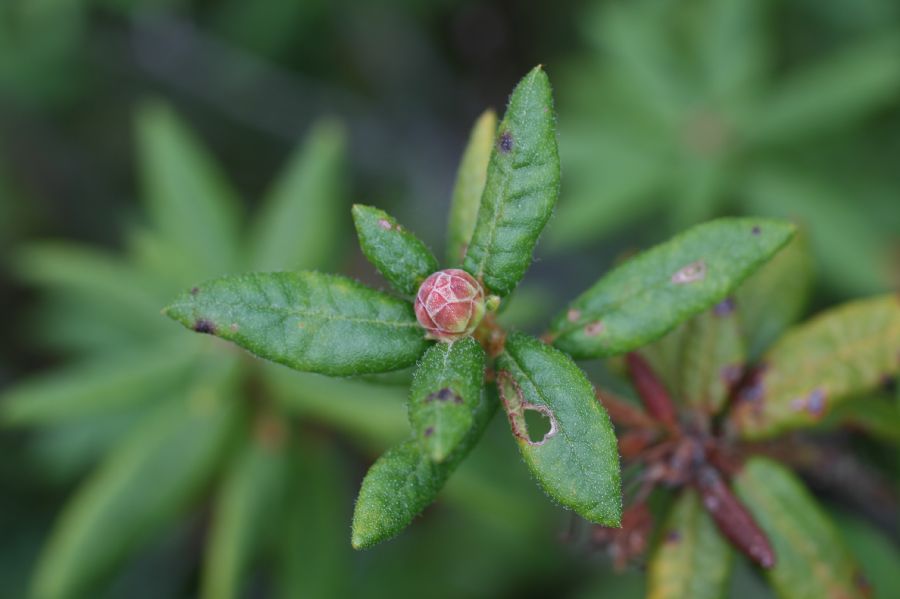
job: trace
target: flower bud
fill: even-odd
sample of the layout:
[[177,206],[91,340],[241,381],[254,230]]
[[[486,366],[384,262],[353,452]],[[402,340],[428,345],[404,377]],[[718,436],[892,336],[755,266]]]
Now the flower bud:
[[467,272],[457,269],[446,269],[432,274],[423,282],[418,291],[415,302],[415,311],[418,321],[428,332],[428,337],[442,341],[452,341],[458,338],[469,335],[475,330],[485,314],[485,300],[483,286]]

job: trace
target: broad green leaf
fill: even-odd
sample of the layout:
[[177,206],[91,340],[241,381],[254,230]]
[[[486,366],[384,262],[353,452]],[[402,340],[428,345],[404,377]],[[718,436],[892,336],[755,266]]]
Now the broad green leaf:
[[438,261],[421,240],[400,225],[384,211],[372,207],[356,204],[352,210],[353,217],[362,251],[367,258],[391,284],[398,291],[407,295],[415,295],[421,282],[438,269]]
[[796,477],[783,467],[768,459],[756,457],[748,461],[742,470],[733,480],[734,491],[746,505],[772,544],[776,559],[775,567],[763,572],[782,599],[847,599],[862,598],[867,595],[858,586],[858,568],[832,524],[815,500]]
[[[609,526],[618,526],[621,518],[621,504],[618,448],[612,425],[604,409],[596,398],[592,386],[582,371],[564,354],[524,334],[512,333],[506,340],[505,349],[497,361],[498,385],[514,436],[525,461],[547,494],[565,507],[573,510],[589,521]],[[549,419],[549,429],[541,438],[540,433],[529,429],[528,411]]]
[[118,257],[109,253],[72,243],[58,242],[42,242],[27,245],[16,252],[14,262],[18,276],[28,282],[68,296],[73,296],[93,304],[102,309],[105,317],[127,325],[129,329],[143,331],[149,335],[159,331],[160,320],[158,315],[159,303],[166,300],[160,293],[158,280],[135,269]]
[[437,464],[424,452],[418,439],[413,438],[391,448],[378,459],[369,470],[364,479],[354,509],[351,544],[357,549],[367,548],[398,535],[426,507],[434,501],[447,480],[479,440],[496,408],[496,396],[491,393],[481,393],[481,403],[466,437],[445,461]]
[[427,351],[417,367],[410,393],[409,415],[415,437],[419,442],[424,453],[436,462],[444,462],[466,438],[480,407],[482,390],[484,384],[485,352],[473,337],[465,337],[452,343],[437,343]]
[[263,383],[280,407],[292,414],[329,425],[347,434],[350,438],[363,443],[367,449],[375,448],[381,450],[408,437],[408,425],[405,406],[408,393],[406,388],[381,385],[357,380],[340,379],[311,373],[297,372],[276,364],[264,364]]
[[819,64],[801,71],[787,80],[778,90],[760,102],[757,116],[748,132],[755,142],[778,143],[794,141],[803,136],[848,125],[894,99],[900,91],[900,35],[895,31],[846,49]]
[[196,362],[199,347],[193,342],[183,343],[153,344],[144,349],[102,358],[52,371],[25,381],[0,394],[0,421],[5,425],[45,424],[125,408],[152,398],[170,389]]
[[870,397],[865,397],[841,403],[825,417],[819,426],[825,429],[831,429],[839,427],[845,427],[855,431],[861,431],[867,435],[883,441],[900,444],[900,410],[894,398],[883,392]]
[[240,415],[239,404],[232,401],[230,390],[236,382],[228,375],[229,367],[222,365],[222,374],[193,386],[187,396],[161,405],[159,411],[144,421],[82,486],[64,509],[42,554],[33,578],[33,595],[36,599],[86,596],[95,583],[109,572],[133,549],[155,533],[159,527],[181,512],[208,480],[219,461]]
[[201,285],[184,294],[164,311],[167,315],[193,330],[214,335],[233,342],[259,356],[302,371],[310,371],[331,375],[346,375],[387,371],[410,366],[427,348],[424,331],[416,320],[411,304],[375,291],[347,278],[313,272],[281,272],[248,274],[221,278]]
[[744,282],[735,293],[739,319],[743,335],[747,340],[748,354],[755,359],[766,349],[791,325],[801,317],[806,307],[811,292],[813,275],[813,265],[806,236],[801,234],[797,236],[769,262]]
[[346,525],[352,508],[346,476],[349,466],[340,459],[333,442],[313,438],[294,443],[290,453],[290,479],[275,537],[277,552],[277,597],[284,599],[311,597],[326,599],[340,599],[348,596],[349,581],[347,574],[352,567],[352,550],[346,542]]
[[793,236],[794,226],[784,221],[749,218],[725,218],[699,225],[627,261],[608,273],[569,305],[552,323],[550,333],[556,346],[578,358],[603,357],[627,352],[661,337],[680,323],[720,302],[748,276],[776,253]]
[[488,168],[487,177],[475,228],[463,265],[466,270],[482,281],[490,290],[504,296],[510,293],[522,277],[530,264],[534,247],[541,232],[550,217],[558,195],[560,175],[551,90],[548,77],[540,67],[535,67],[517,86],[511,96],[507,110],[498,128],[497,137]]
[[680,382],[678,395],[686,404],[700,408],[710,413],[716,413],[723,407],[732,389],[739,381],[744,370],[746,358],[746,350],[733,303],[730,299],[726,299],[711,310],[700,314],[686,323],[680,359]]
[[333,121],[322,121],[313,126],[302,146],[296,151],[264,199],[261,210],[251,231],[250,260],[253,269],[264,271],[315,269],[333,265],[340,249],[338,243],[341,238],[340,223],[345,211],[345,133],[340,124]]
[[152,103],[144,106],[138,113],[137,132],[141,172],[149,213],[157,229],[182,252],[182,259],[194,265],[196,277],[217,276],[235,268],[237,263],[239,224],[239,202],[225,177],[203,146],[180,120],[171,109],[162,104]]
[[878,598],[900,597],[900,579],[897,575],[897,564],[900,564],[900,548],[893,539],[888,527],[880,527],[871,520],[860,515],[831,511],[830,515],[845,541],[850,551],[854,555],[862,570],[864,583],[870,586],[870,596]]
[[716,599],[724,596],[729,576],[732,553],[728,543],[720,534],[715,524],[706,512],[697,495],[693,490],[688,489],[681,493],[670,513],[662,533],[660,543],[649,562],[647,599]]
[[269,416],[256,423],[255,429],[239,450],[218,493],[207,543],[200,596],[209,599],[225,599],[242,597],[247,575],[262,545],[266,528],[273,526],[271,516],[280,503],[287,466],[284,423]]
[[460,264],[464,258],[475,227],[487,175],[488,165],[494,144],[497,127],[497,114],[492,110],[486,110],[476,121],[461,159],[451,200],[451,206],[448,220],[447,261],[453,264]]
[[763,356],[761,372],[741,399],[733,413],[743,435],[752,438],[768,436],[787,429],[812,425],[845,400],[875,389],[883,381],[900,372],[900,300],[895,293],[847,303],[825,311],[813,319],[791,330]]

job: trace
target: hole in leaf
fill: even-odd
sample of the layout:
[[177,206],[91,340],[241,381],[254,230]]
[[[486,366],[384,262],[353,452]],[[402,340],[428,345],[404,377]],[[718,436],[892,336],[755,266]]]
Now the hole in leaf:
[[540,410],[533,408],[526,408],[524,413],[527,435],[530,443],[535,444],[543,443],[551,434],[555,432],[552,421],[549,415]]

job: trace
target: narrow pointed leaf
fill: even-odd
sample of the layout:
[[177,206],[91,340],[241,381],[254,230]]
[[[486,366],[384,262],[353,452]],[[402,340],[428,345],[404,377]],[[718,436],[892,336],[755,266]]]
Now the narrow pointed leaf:
[[181,342],[177,344],[151,345],[149,350],[133,351],[103,358],[53,371],[23,382],[0,394],[0,422],[7,425],[45,424],[125,408],[142,402],[170,388],[196,363],[197,344]]
[[184,294],[165,310],[167,315],[195,331],[214,335],[233,342],[259,356],[299,370],[332,375],[348,375],[392,370],[411,365],[427,348],[423,329],[419,326],[410,303],[382,294],[343,277],[312,272],[282,272],[249,274],[222,278],[205,283]]
[[36,599],[83,596],[90,596],[91,587],[111,571],[131,551],[179,513],[206,483],[220,459],[240,415],[239,406],[226,396],[234,382],[230,376],[220,376],[212,381],[196,384],[187,397],[166,403],[140,426],[82,486],[64,509],[39,561],[33,580],[33,595]]
[[333,265],[340,249],[341,232],[339,226],[345,213],[345,136],[343,128],[335,121],[322,121],[313,126],[301,147],[296,150],[264,199],[261,210],[251,232],[250,263],[253,269],[264,271],[315,269]]
[[787,80],[781,88],[760,103],[759,110],[749,134],[757,141],[767,143],[792,142],[805,135],[814,134],[850,124],[895,98],[900,88],[900,33],[890,32],[839,52],[821,63],[801,71]]
[[747,506],[772,543],[776,557],[776,566],[765,571],[765,575],[780,597],[787,599],[847,599],[862,598],[867,595],[860,586],[859,570],[831,522],[812,496],[790,472],[776,463],[764,458],[750,459],[733,481],[735,491]]
[[512,93],[506,113],[498,128],[497,138],[491,157],[475,228],[463,265],[464,269],[483,282],[491,291],[504,296],[510,293],[522,277],[530,264],[534,247],[541,232],[550,217],[558,196],[560,175],[551,90],[548,77],[540,67],[536,67],[520,82]]
[[252,438],[246,440],[238,452],[218,493],[206,550],[200,597],[208,599],[225,599],[242,597],[248,582],[246,578],[263,543],[266,529],[272,525],[271,514],[279,506],[287,465],[283,424],[274,420],[270,422],[258,422]]
[[419,442],[424,453],[436,462],[444,462],[465,439],[474,422],[481,403],[482,388],[484,383],[485,353],[477,341],[471,337],[466,337],[452,343],[437,343],[428,350],[417,367],[410,393],[409,414],[415,437]]
[[447,261],[453,264],[460,264],[464,258],[475,227],[487,175],[488,165],[494,144],[497,127],[497,116],[493,110],[487,110],[477,120],[472,130],[460,163],[452,196],[448,222]]
[[763,356],[761,368],[752,385],[743,393],[733,415],[745,437],[759,437],[771,435],[787,429],[812,425],[842,402],[875,389],[883,382],[900,372],[900,300],[895,293],[847,303],[822,313],[815,318],[790,331]]
[[325,599],[340,599],[350,595],[348,573],[353,566],[352,561],[353,553],[346,540],[346,528],[352,505],[349,499],[350,488],[347,479],[348,465],[341,458],[334,443],[330,440],[312,438],[293,443],[289,456],[289,479],[282,510],[274,535],[277,549],[277,596],[281,599],[296,599],[300,597],[313,597]]
[[[604,409],[595,397],[593,388],[582,371],[564,354],[524,334],[514,333],[507,338],[504,351],[498,359],[498,385],[513,432],[523,458],[546,493],[565,507],[573,510],[589,521],[610,526],[618,526],[621,518],[621,502],[618,448],[612,425]],[[526,416],[529,411],[539,413],[549,419],[550,428],[542,438],[529,430]]]
[[661,540],[649,563],[647,599],[717,599],[724,596],[730,572],[732,553],[727,541],[721,536],[714,523],[704,509],[696,493],[689,489],[681,494],[671,511],[661,535]]
[[414,235],[400,225],[384,211],[372,207],[356,204],[352,210],[353,218],[363,253],[396,290],[407,295],[414,295],[422,281],[438,269],[438,262],[426,245]]
[[138,114],[137,133],[143,183],[149,212],[157,229],[181,252],[182,259],[190,263],[195,271],[195,276],[217,276],[235,268],[237,260],[239,225],[239,202],[227,179],[202,144],[167,106],[155,103],[144,106]]
[[806,308],[812,288],[813,262],[806,236],[800,233],[788,245],[741,285],[734,294],[742,333],[747,340],[748,354],[755,359],[776,340],[786,329],[800,318]]
[[479,440],[497,405],[496,396],[491,393],[482,393],[480,407],[464,440],[444,462],[436,463],[424,452],[418,439],[410,439],[390,449],[378,459],[368,472],[362,484],[356,503],[353,517],[351,542],[354,548],[363,549],[393,537],[401,532],[422,510],[433,502],[450,476]]
[[739,382],[744,371],[746,360],[746,351],[733,300],[726,299],[711,310],[702,313],[686,323],[680,357],[680,376],[679,395],[686,404],[699,408],[709,413],[717,413],[724,405],[735,385]]
[[793,235],[795,227],[784,221],[748,218],[717,219],[694,227],[682,234],[635,257],[612,270],[579,297],[552,322],[550,333],[556,346],[577,358],[603,357],[623,353],[644,345],[661,337],[680,323],[720,302],[748,276],[774,255]]

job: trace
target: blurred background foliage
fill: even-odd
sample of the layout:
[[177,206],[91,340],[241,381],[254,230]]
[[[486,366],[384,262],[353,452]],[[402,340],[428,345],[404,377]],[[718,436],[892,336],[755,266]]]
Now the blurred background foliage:
[[[622,256],[700,220],[729,213],[788,216],[804,225],[814,256],[813,308],[900,286],[900,5],[892,0],[675,0],[520,2],[389,0],[371,1],[6,0],[0,7],[0,237],[4,342],[0,356],[0,486],[0,595],[139,597],[345,597],[642,596],[640,569],[613,577],[607,558],[526,480],[502,418],[448,486],[443,500],[397,540],[362,554],[348,549],[352,501],[366,467],[381,450],[405,435],[405,374],[342,382],[265,365],[212,340],[185,335],[158,313],[175,293],[222,272],[282,268],[334,268],[378,285],[353,244],[348,205],[355,201],[383,206],[435,248],[443,247],[444,218],[460,152],[474,118],[488,105],[501,109],[514,82],[535,63],[544,63],[555,85],[564,179],[559,210],[538,250],[539,259],[504,317],[538,331],[544,318]],[[898,535],[825,495],[877,590],[894,588]],[[889,430],[884,444],[852,439],[897,481],[897,430]],[[749,565],[737,563],[732,596],[765,597],[768,592]],[[591,365],[597,380],[606,382],[606,369]]]

